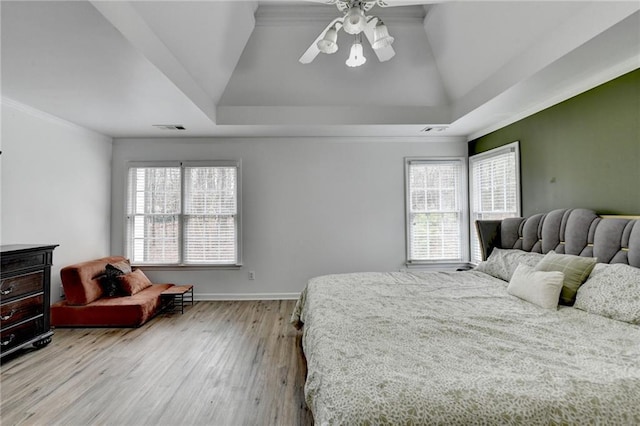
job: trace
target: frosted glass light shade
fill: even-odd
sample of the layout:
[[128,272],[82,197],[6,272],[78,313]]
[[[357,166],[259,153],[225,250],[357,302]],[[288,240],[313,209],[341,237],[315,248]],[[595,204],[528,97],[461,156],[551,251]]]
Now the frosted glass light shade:
[[318,40],[317,46],[320,51],[324,53],[329,54],[335,53],[338,49],[337,40],[337,32],[335,28],[331,26],[326,32],[322,40]]
[[359,7],[355,6],[350,8],[345,17],[343,23],[343,28],[347,34],[357,34],[361,33],[364,29],[366,25],[366,18],[363,10]]
[[379,20],[374,29],[372,48],[376,50],[389,46],[394,42],[394,38],[389,35],[386,25]]
[[362,65],[366,63],[366,59],[363,54],[363,48],[361,43],[356,42],[351,46],[350,56],[345,63],[350,67],[357,67]]

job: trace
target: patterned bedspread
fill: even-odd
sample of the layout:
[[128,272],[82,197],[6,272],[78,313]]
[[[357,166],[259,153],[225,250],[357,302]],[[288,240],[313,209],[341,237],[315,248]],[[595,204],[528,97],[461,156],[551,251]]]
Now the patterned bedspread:
[[507,294],[506,283],[480,272],[469,272],[369,273],[330,275],[312,279],[302,293],[292,316],[292,323],[304,329],[303,344],[308,370],[305,394],[317,425],[400,424],[640,424],[640,328],[564,306],[557,311],[544,310]]

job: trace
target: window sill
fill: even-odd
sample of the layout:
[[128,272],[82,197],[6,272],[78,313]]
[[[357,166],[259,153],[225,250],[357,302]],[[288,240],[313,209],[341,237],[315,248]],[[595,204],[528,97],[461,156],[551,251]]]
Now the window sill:
[[139,264],[133,264],[130,266],[137,268],[148,270],[165,271],[192,270],[238,270],[242,268],[242,265],[161,265]]
[[443,261],[439,262],[414,262],[406,263],[405,265],[408,270],[456,270],[460,269],[465,270],[470,269],[474,266],[471,263],[463,261],[458,261],[450,262]]

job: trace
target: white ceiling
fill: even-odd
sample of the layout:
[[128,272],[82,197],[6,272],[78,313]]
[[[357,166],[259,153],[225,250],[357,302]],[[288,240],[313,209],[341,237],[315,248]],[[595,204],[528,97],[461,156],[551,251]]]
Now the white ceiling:
[[[318,56],[310,65],[299,64],[298,58],[339,11],[333,6],[310,2],[190,1],[4,1],[0,1],[2,96],[6,102],[18,102],[112,137],[197,136],[409,136],[435,138],[479,136],[632,70],[640,67],[640,1],[445,1],[432,4],[372,9],[369,13],[383,18],[395,40],[396,57],[380,64],[365,41],[366,65],[353,69],[344,65],[352,39],[340,32],[338,53]],[[186,131],[158,130],[153,124],[181,124]],[[436,125],[448,126],[446,130],[428,133],[419,130]]]

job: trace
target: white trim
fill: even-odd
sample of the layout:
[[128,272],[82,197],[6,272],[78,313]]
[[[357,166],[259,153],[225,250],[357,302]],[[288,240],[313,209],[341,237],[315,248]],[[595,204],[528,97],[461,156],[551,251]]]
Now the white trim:
[[[154,141],[158,143],[202,144],[211,144],[232,142],[259,144],[267,144],[276,142],[291,141],[300,141],[308,143],[331,144],[348,144],[359,143],[368,144],[411,143],[422,144],[426,143],[445,144],[467,144],[468,141],[464,135],[456,136],[425,136],[424,133],[420,134],[420,130],[426,125],[415,125],[415,131],[416,135],[410,136],[293,136],[284,136],[280,137],[268,136],[214,136],[158,138],[150,137],[120,137],[114,138],[114,144],[119,145],[126,145],[134,141]],[[375,127],[381,129],[386,126],[380,125]]]
[[169,160],[167,161],[131,161],[127,163],[127,170],[134,168],[157,167],[177,167],[175,168],[181,167],[181,161],[177,160]]
[[[471,170],[472,166],[476,161],[491,158],[497,156],[502,155],[506,152],[515,152],[516,156],[515,169],[516,186],[517,186],[516,198],[517,214],[521,216],[522,208],[521,166],[520,141],[514,141],[514,142],[503,145],[468,157],[468,163],[467,167],[468,173],[468,187],[469,217],[470,227],[472,226],[471,221],[471,217],[474,209],[471,204],[473,201],[473,188],[474,184],[472,171]],[[471,258],[471,251],[469,255]]]
[[56,116],[32,107],[9,98],[2,96],[0,102],[2,105],[24,113],[33,117],[47,121],[51,123],[69,128],[86,134],[92,137],[100,138],[109,143],[113,143],[113,138],[107,135],[95,131],[71,122]]
[[519,159],[519,141],[515,141],[510,143],[503,145],[469,156],[469,164],[476,161],[480,159],[490,158],[494,156],[502,155],[504,153],[501,151],[517,151]]
[[[469,205],[468,192],[468,162],[467,157],[404,157],[404,175],[405,217],[405,265],[428,264],[436,265],[450,263],[468,263],[470,256],[469,242],[470,238],[468,226],[465,226],[470,220],[468,205]],[[409,168],[412,163],[440,163],[460,162],[460,184],[458,198],[460,209],[460,238],[461,258],[458,260],[435,260],[431,261],[415,260],[410,260],[410,242],[411,238],[410,231],[410,193]]]
[[424,262],[405,263],[405,268],[400,270],[400,272],[411,272],[424,270],[427,271],[448,271],[460,269],[469,269],[471,264],[470,262],[434,262],[432,263]]
[[125,195],[124,211],[125,225],[123,231],[123,250],[126,257],[133,258],[133,241],[130,237],[129,217],[135,214],[129,212],[129,206],[133,201],[134,194],[130,191],[131,187],[131,170],[141,168],[179,168],[181,185],[180,192],[181,202],[180,211],[177,215],[179,224],[178,247],[179,261],[184,263],[184,242],[185,228],[184,219],[186,215],[184,211],[185,201],[185,168],[192,167],[231,167],[236,169],[236,200],[237,204],[236,223],[236,261],[232,263],[208,264],[187,263],[169,264],[147,264],[139,262],[134,262],[135,266],[145,267],[169,270],[179,270],[183,268],[206,269],[239,269],[242,265],[242,236],[242,206],[241,159],[233,160],[180,160],[158,161],[129,161],[126,166],[125,185],[124,191]]
[[164,264],[160,265],[156,264],[132,263],[131,267],[141,268],[157,271],[200,271],[223,270],[237,270],[241,269],[243,265],[227,264]]
[[469,259],[470,264],[476,265],[475,260],[472,255],[473,236],[477,236],[475,226],[473,220],[475,209],[474,203],[475,199],[474,195],[476,195],[474,190],[475,186],[473,166],[479,161],[485,161],[511,152],[515,153],[515,169],[516,199],[516,216],[520,216],[522,211],[521,161],[520,152],[520,141],[514,141],[514,142],[503,145],[468,157],[468,203]]
[[292,293],[194,293],[194,301],[229,301],[252,300],[297,300],[300,295],[299,291]]

